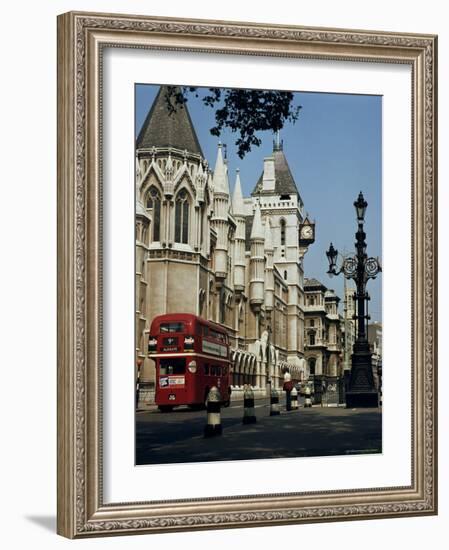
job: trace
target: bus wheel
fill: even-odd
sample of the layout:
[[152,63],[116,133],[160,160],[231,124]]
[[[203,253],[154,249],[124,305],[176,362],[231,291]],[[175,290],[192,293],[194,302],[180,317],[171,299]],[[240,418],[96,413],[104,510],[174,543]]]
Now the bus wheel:
[[173,410],[173,406],[167,405],[162,405],[158,406],[158,408],[161,413],[171,412]]

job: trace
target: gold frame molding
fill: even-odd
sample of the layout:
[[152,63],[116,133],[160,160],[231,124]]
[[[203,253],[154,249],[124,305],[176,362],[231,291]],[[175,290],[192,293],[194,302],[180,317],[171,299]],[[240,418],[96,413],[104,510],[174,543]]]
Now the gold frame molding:
[[[71,538],[93,536],[243,527],[311,522],[427,515],[437,513],[437,204],[436,176],[437,36],[429,35],[275,25],[108,14],[69,12],[58,17],[58,436],[58,533]],[[102,441],[101,264],[101,68],[102,50],[105,46],[277,56],[334,60],[369,61],[408,64],[412,70],[412,294],[412,484],[404,487],[298,493],[135,503],[104,504],[102,493]]]

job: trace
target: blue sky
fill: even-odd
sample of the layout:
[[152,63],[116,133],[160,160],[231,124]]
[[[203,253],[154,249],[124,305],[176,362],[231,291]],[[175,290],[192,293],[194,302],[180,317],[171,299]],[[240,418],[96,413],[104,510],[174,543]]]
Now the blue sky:
[[[325,253],[331,241],[340,252],[353,252],[357,227],[353,203],[361,190],[368,203],[366,215],[367,251],[369,256],[382,258],[381,206],[382,202],[382,138],[382,96],[319,93],[300,91],[294,94],[294,104],[302,106],[297,123],[287,123],[281,133],[285,154],[305,206],[305,210],[316,223],[316,239],[304,258],[305,276],[319,279],[326,286],[335,290],[339,296],[343,298],[343,276],[330,278],[327,274],[328,264]],[[237,135],[225,130],[219,139],[211,135],[209,130],[214,124],[214,109],[204,106],[200,99],[191,96],[188,102],[189,111],[204,153],[212,168],[214,167],[218,141],[227,144],[231,192],[235,181],[235,170],[239,167],[244,196],[249,196],[262,171],[264,157],[271,154],[274,135],[270,132],[260,132],[261,146],[253,148],[242,160],[237,156],[235,142]],[[138,133],[158,90],[159,85],[139,84],[136,88],[136,133]],[[371,296],[369,307],[372,321],[380,321],[382,308],[381,297],[381,274],[376,279],[368,281],[368,290]]]

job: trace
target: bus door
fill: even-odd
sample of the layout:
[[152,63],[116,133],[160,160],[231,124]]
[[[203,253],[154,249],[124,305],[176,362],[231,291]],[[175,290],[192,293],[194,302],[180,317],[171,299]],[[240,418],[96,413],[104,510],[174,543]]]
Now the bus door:
[[167,401],[175,403],[183,400],[186,388],[186,357],[165,357],[159,359],[158,380],[158,386],[162,392],[161,399],[164,395]]

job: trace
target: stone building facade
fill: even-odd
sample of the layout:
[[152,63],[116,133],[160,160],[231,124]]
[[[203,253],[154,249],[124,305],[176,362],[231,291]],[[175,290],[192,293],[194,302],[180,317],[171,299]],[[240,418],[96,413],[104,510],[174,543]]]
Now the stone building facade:
[[305,357],[307,365],[307,377],[316,376],[324,376],[332,378],[341,377],[343,368],[342,326],[343,320],[338,312],[338,306],[340,299],[333,290],[329,290],[317,279],[305,279],[304,285],[305,299],[304,311],[305,315]]
[[343,363],[343,370],[349,372],[351,368],[351,357],[353,352],[353,348],[356,338],[356,312],[355,289],[351,282],[346,281],[344,292],[345,297],[344,300],[344,318],[342,326],[342,336],[344,352]]
[[382,364],[382,323],[378,322],[373,322],[368,324],[367,331],[367,336],[372,354],[371,358],[373,375],[376,390],[381,392]]
[[282,371],[288,368],[295,379],[300,380],[306,377],[304,354],[304,280],[303,257],[314,238],[314,225],[304,213],[304,205],[290,169],[279,138],[274,144],[272,154],[265,159],[259,178],[250,197],[243,197],[239,171],[235,176],[235,183],[231,194],[227,161],[222,146],[218,144],[215,166],[211,170],[201,148],[186,105],[170,109],[167,102],[167,88],[162,86],[145,120],[136,142],[136,354],[139,381],[142,387],[150,388],[154,377],[154,367],[146,352],[151,321],[157,314],[181,312],[192,313],[224,325],[229,333],[232,349],[234,389],[248,382],[262,391],[269,380],[275,388],[282,386]]

